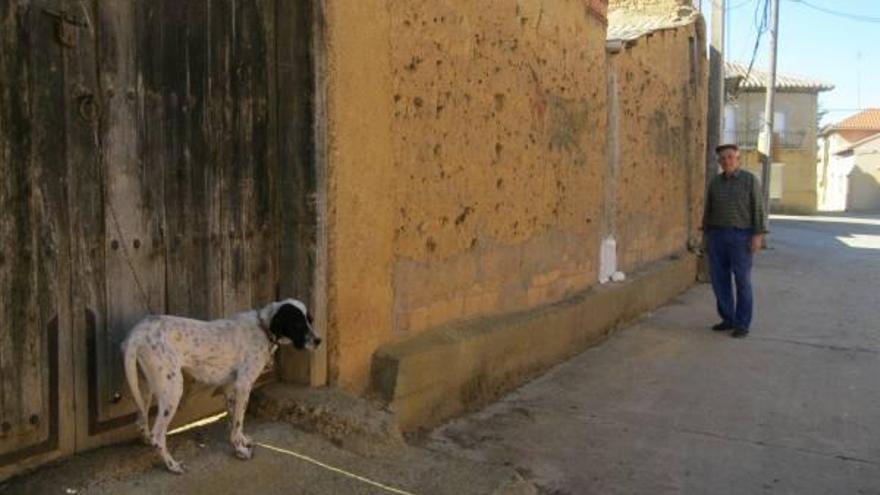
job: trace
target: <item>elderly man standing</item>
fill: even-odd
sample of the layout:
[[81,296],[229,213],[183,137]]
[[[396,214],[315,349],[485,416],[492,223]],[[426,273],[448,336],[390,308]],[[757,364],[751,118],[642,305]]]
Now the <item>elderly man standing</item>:
[[[703,223],[712,286],[717,302],[717,310],[722,321],[711,328],[717,331],[733,329],[732,337],[741,338],[748,335],[753,313],[753,300],[751,280],[752,257],[762,247],[764,236],[767,232],[762,189],[759,181],[753,174],[740,168],[738,146],[731,144],[717,146],[716,152],[722,172],[711,179],[706,196]],[[734,294],[733,281],[735,281],[735,299]]]

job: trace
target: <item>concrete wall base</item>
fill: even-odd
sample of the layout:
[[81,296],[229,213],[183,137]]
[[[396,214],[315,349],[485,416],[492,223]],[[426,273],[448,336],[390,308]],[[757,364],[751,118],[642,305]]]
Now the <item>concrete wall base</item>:
[[556,364],[596,344],[622,323],[633,320],[643,313],[662,305],[695,283],[698,259],[690,253],[684,252],[630,275],[627,281],[597,287],[556,303],[528,311],[457,323],[433,329],[408,339],[380,347],[374,355],[372,366],[372,387],[396,414],[400,426],[405,432],[430,427],[464,411],[490,402]]
[[302,387],[281,383],[273,383],[261,387],[252,394],[250,411],[261,418],[290,423],[307,431],[317,433],[340,447],[364,456],[372,457],[401,451],[405,444],[393,414],[376,405],[338,389]]

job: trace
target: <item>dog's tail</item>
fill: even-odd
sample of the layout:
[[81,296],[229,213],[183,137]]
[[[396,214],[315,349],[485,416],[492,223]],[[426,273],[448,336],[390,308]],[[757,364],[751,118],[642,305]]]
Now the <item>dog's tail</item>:
[[138,365],[137,356],[140,345],[140,341],[136,335],[131,335],[122,343],[122,348],[124,356],[124,370],[133,399],[141,413],[141,417],[146,417],[147,413],[139,387],[139,380],[137,367]]

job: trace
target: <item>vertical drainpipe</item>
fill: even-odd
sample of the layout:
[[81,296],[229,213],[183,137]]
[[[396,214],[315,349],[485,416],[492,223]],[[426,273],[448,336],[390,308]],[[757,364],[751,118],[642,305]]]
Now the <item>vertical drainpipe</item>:
[[[600,248],[600,260],[599,277],[601,282],[618,270],[616,251],[609,257],[602,254],[605,250],[607,240],[616,238],[616,224],[618,187],[620,164],[620,129],[618,87],[618,80],[616,56],[625,46],[621,40],[611,40],[606,43],[607,77],[607,127],[606,131],[607,147],[607,169],[605,185],[604,231]],[[608,262],[613,266],[607,267]]]

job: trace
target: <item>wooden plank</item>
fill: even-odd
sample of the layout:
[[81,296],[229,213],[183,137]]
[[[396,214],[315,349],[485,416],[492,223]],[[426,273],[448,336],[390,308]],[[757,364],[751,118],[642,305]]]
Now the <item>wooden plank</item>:
[[70,324],[72,328],[72,357],[75,361],[75,381],[71,375],[75,397],[75,420],[76,430],[75,448],[82,449],[88,448],[90,431],[99,424],[97,390],[90,392],[90,377],[97,382],[97,343],[107,324],[107,292],[105,268],[106,212],[103,201],[105,188],[104,155],[101,145],[101,123],[106,116],[107,107],[112,100],[127,98],[126,92],[101,88],[98,81],[97,56],[100,17],[96,3],[81,3],[75,11],[87,25],[75,30],[77,35],[76,48],[71,50],[66,62],[68,110],[67,114],[68,204],[70,219],[70,253],[71,287]]
[[[145,146],[156,162],[164,163],[165,185],[165,206],[164,221],[166,237],[166,312],[204,319],[220,317],[223,313],[221,293],[221,238],[218,203],[217,166],[210,152],[207,95],[210,85],[208,74],[209,37],[208,16],[210,5],[205,2],[187,2],[183,9],[177,1],[168,0],[152,3],[154,13],[149,16],[141,14],[140,19],[161,18],[163,27],[160,32],[147,23],[138,24],[138,31],[147,34],[139,37],[139,49],[151,63],[142,65],[140,71],[144,76],[147,92],[160,95],[163,101],[161,115],[147,116],[146,122],[163,124],[147,126]],[[199,417],[221,411],[224,405],[221,397],[211,397],[214,389],[186,380],[186,392],[179,409],[178,417]]]
[[265,34],[265,52],[262,57],[266,72],[265,90],[266,104],[266,123],[265,156],[267,172],[270,178],[269,191],[269,225],[262,229],[264,256],[269,259],[271,265],[261,279],[265,292],[257,296],[264,301],[256,301],[258,306],[266,301],[279,299],[280,295],[280,286],[278,282],[280,271],[280,260],[279,251],[280,231],[278,223],[279,175],[278,112],[278,92],[277,15],[279,2],[273,0],[263,4],[261,11],[261,24]]
[[[308,302],[313,313],[319,313],[321,300],[314,295],[317,245],[317,157],[313,122],[315,111],[314,37],[313,27],[317,25],[312,2],[277,2],[276,26],[277,80],[278,157],[277,178],[279,193],[277,197],[277,216],[279,256],[279,285],[281,297],[295,297]],[[280,375],[283,380],[306,384],[323,384],[326,364],[326,345],[314,353],[304,353],[285,348],[279,353]]]
[[42,11],[17,2],[6,2],[0,8],[0,22],[3,26],[0,44],[0,172],[5,186],[0,191],[0,231],[5,242],[0,257],[2,280],[0,287],[0,341],[4,350],[0,359],[2,374],[2,405],[0,421],[0,478],[56,455],[59,444],[59,331],[67,321],[69,278],[67,254],[66,179],[65,145],[58,137],[65,134],[63,61],[61,49],[54,41],[54,26]]
[[[229,93],[231,97],[226,103],[226,110],[231,116],[229,131],[230,148],[221,161],[220,166],[223,172],[221,222],[228,235],[224,245],[223,274],[222,284],[225,310],[229,313],[250,309],[250,286],[248,265],[248,254],[245,242],[245,235],[247,210],[252,200],[253,184],[246,182],[251,150],[245,138],[252,116],[249,103],[251,83],[239,44],[241,36],[237,36],[236,28],[241,25],[239,6],[237,2],[232,5],[226,23],[212,24],[213,32],[226,39],[232,63],[227,69],[229,74]],[[215,8],[220,3],[215,1]]]
[[[34,81],[41,81],[30,88],[31,98],[29,166],[23,171],[24,187],[28,192],[22,201],[28,209],[20,225],[27,225],[26,229],[18,233],[23,242],[22,270],[28,270],[15,286],[15,290],[23,290],[22,294],[13,294],[14,304],[21,309],[17,325],[18,329],[13,345],[16,349],[15,364],[19,371],[20,421],[18,428],[19,434],[35,433],[30,424],[30,418],[41,413],[45,414],[45,390],[42,373],[44,366],[41,329],[41,297],[39,284],[40,264],[43,253],[41,243],[46,234],[41,213],[41,204],[43,196],[50,193],[44,189],[42,172],[48,161],[54,159],[64,163],[64,148],[56,139],[64,125],[57,126],[59,118],[63,119],[63,113],[56,110],[64,102],[59,98],[63,93],[63,77],[52,77],[50,73],[60,74],[62,69],[59,51],[40,42],[39,22],[31,12],[33,31],[29,40],[29,69]],[[55,56],[40,51],[49,48]],[[39,76],[48,76],[48,80],[41,80]]]
[[0,431],[0,454],[17,451],[32,440],[22,437],[24,423],[21,396],[22,371],[19,366],[24,344],[24,338],[28,330],[26,309],[31,298],[31,275],[34,270],[30,249],[31,215],[31,179],[28,172],[31,161],[30,149],[31,129],[28,105],[31,97],[28,81],[28,44],[21,42],[28,37],[28,12],[16,2],[5,2],[0,5],[0,44],[0,143],[0,236],[4,241],[0,247],[0,338]]
[[277,26],[278,88],[277,106],[278,120],[278,187],[281,192],[278,196],[277,219],[279,234],[280,291],[282,295],[309,301],[314,281],[314,254],[316,242],[315,179],[312,117],[314,112],[311,29],[311,2],[278,2]]
[[[106,113],[101,123],[101,138],[105,179],[105,233],[107,306],[106,325],[98,328],[98,416],[101,421],[127,415],[134,409],[128,399],[119,346],[129,329],[146,314],[163,312],[165,264],[161,246],[163,207],[163,164],[147,162],[150,156],[142,145],[145,128],[145,110],[162,104],[161,96],[144,91],[139,76],[135,38],[132,34],[140,23],[150,23],[149,18],[138,18],[135,2],[100,2],[98,14],[101,37],[99,48],[100,84],[103,90],[126,96],[107,100]],[[157,30],[164,29],[159,22],[151,26]]]
[[[208,19],[209,5],[204,2],[187,2],[182,9],[174,2],[161,2],[169,7],[168,14],[162,16],[167,35],[153,43],[142,43],[141,50],[161,53],[165,66],[175,69],[162,71],[160,67],[144,68],[151,79],[160,79],[154,91],[182,95],[183,104],[176,106],[166,105],[166,125],[156,126],[166,134],[166,148],[147,144],[151,150],[168,153],[165,175],[165,230],[168,241],[166,248],[167,270],[167,310],[171,313],[205,319],[222,316],[221,286],[215,282],[221,280],[220,263],[221,259],[217,179],[217,165],[211,154],[209,143],[208,96],[210,81],[208,71],[209,40]],[[147,25],[145,31],[152,32]]]
[[241,149],[247,153],[240,164],[246,164],[251,176],[245,179],[251,184],[251,200],[244,205],[244,227],[250,299],[248,307],[253,308],[262,306],[275,299],[277,290],[277,252],[275,215],[275,172],[273,147],[277,130],[270,126],[275,122],[269,115],[275,114],[277,102],[272,100],[275,50],[274,27],[275,6],[273,0],[253,0],[239,3],[238,25],[245,29],[236,28],[236,53],[245,64],[243,73],[247,74],[246,97],[238,100],[241,104],[240,115],[249,114],[248,126],[240,128]]
[[253,184],[247,180],[251,148],[243,138],[249,128],[252,115],[249,108],[251,83],[246,62],[238,42],[241,38],[239,30],[247,28],[241,25],[239,3],[212,2],[211,39],[218,58],[211,66],[212,80],[218,83],[212,106],[223,118],[211,122],[216,125],[210,139],[216,147],[216,157],[221,174],[220,220],[224,236],[223,241],[222,278],[221,282],[224,312],[228,314],[251,308],[251,300],[247,250],[245,242],[247,208],[252,200]]
[[[32,104],[34,131],[32,145],[36,178],[40,193],[36,206],[40,224],[36,250],[38,254],[36,281],[38,315],[36,319],[39,351],[29,365],[40,369],[40,382],[43,388],[40,407],[35,407],[27,421],[36,428],[46,428],[46,450],[60,449],[70,453],[74,446],[74,408],[70,313],[70,221],[68,195],[69,164],[71,159],[79,159],[82,155],[69,156],[69,120],[74,111],[86,112],[86,105],[81,106],[70,97],[74,94],[79,101],[82,79],[70,77],[70,66],[79,69],[78,62],[94,56],[92,39],[85,30],[68,25],[72,35],[87,42],[80,48],[65,46],[59,39],[57,18],[47,19],[46,11],[32,5],[31,12],[34,35],[32,39],[31,71],[34,99]],[[63,7],[73,10],[75,2],[62,2]],[[23,388],[23,393],[33,394],[34,388]],[[78,10],[77,15],[89,15],[83,10]]]

